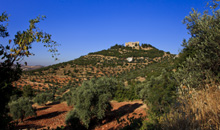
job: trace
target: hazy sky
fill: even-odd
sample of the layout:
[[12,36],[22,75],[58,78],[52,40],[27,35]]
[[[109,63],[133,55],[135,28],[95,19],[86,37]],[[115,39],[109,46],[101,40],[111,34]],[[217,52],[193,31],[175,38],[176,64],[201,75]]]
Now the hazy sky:
[[[161,50],[168,51],[174,54],[178,54],[181,49],[182,40],[190,37],[187,33],[186,26],[182,22],[185,16],[187,16],[193,7],[199,11],[204,11],[207,1],[205,0],[1,0],[0,9],[0,13],[5,11],[10,14],[8,30],[12,39],[17,31],[21,31],[27,29],[29,24],[28,21],[33,18],[35,18],[40,15],[46,15],[46,19],[37,25],[40,28],[44,31],[52,34],[52,39],[62,45],[57,48],[61,54],[58,58],[61,60],[54,62],[49,52],[39,44],[34,45],[32,50],[36,55],[26,59],[29,65],[48,65],[72,60],[88,53],[106,49],[116,44],[124,44],[125,42],[138,41],[141,43],[146,43],[151,44]],[[5,42],[5,40],[1,38],[1,41]]]

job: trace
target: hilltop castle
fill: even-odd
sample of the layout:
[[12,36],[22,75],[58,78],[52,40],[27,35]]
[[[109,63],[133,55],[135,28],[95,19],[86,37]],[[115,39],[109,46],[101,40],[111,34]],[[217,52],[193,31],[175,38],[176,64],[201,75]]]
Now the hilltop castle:
[[139,41],[135,41],[137,42],[129,42],[125,43],[125,46],[128,47],[133,47],[131,48],[139,49]]

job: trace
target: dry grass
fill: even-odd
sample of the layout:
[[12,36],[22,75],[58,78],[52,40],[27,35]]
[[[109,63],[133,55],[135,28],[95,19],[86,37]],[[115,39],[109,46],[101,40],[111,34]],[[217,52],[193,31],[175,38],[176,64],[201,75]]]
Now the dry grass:
[[160,123],[163,129],[176,130],[180,130],[205,129],[213,129],[217,130],[220,129],[220,89],[216,86],[215,86],[202,90],[196,91],[192,91],[186,95],[179,99],[179,105],[175,108],[172,109],[170,113],[160,118]]

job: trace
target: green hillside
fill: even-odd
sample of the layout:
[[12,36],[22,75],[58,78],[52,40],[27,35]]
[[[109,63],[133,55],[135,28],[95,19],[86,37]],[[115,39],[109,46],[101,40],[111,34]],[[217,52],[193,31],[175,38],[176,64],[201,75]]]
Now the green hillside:
[[[36,72],[45,71],[51,69],[58,70],[59,68],[63,68],[68,65],[72,65],[71,66],[70,68],[75,67],[76,65],[85,66],[108,67],[125,66],[129,66],[127,65],[132,63],[143,64],[147,64],[155,62],[157,62],[161,59],[165,57],[175,56],[170,54],[156,48],[149,44],[142,44],[139,50],[130,47],[126,47],[121,45],[116,45],[106,50],[102,50],[97,52],[92,52],[85,56],[82,56],[74,60],[53,65],[39,69],[31,71],[29,71],[29,73]],[[125,58],[132,57],[134,59],[130,62]],[[145,50],[145,48],[150,48],[149,50]]]
[[[39,90],[46,91],[50,90],[49,86],[58,88],[62,88],[62,86],[68,85],[73,87],[81,85],[83,81],[105,76],[110,77],[116,77],[124,82],[129,82],[129,83],[133,80],[137,78],[141,78],[143,80],[148,79],[153,75],[158,76],[164,66],[168,66],[175,55],[167,53],[156,48],[149,44],[142,44],[139,49],[137,49],[116,44],[116,45],[109,48],[109,49],[91,53],[87,54],[89,55],[82,56],[74,60],[57,64],[34,70],[24,72],[22,79],[16,82],[16,86],[23,87],[31,84],[35,88]],[[130,62],[127,58],[133,59]],[[60,94],[66,90],[62,90]]]

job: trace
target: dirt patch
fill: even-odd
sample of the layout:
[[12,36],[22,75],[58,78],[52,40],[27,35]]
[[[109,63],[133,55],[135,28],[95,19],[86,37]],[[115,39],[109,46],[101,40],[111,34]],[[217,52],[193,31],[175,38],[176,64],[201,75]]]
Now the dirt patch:
[[[134,101],[122,102],[112,101],[111,104],[113,108],[111,112],[107,114],[107,116],[105,120],[104,120],[102,125],[95,128],[95,130],[114,130],[118,128],[123,126],[122,124],[118,124],[117,119],[126,119],[128,115],[128,117],[130,117],[135,116],[133,117],[138,118],[140,117],[139,114],[142,114],[143,117],[146,116],[146,112],[147,106],[142,101],[138,100]],[[136,113],[135,115],[133,114]]]
[[[32,128],[37,129],[44,129],[49,127],[51,128],[55,128],[59,126],[65,126],[65,117],[68,111],[72,110],[72,107],[69,107],[64,101],[63,103],[55,104],[57,103],[51,104],[46,105],[48,106],[40,106],[34,105],[37,109],[37,116],[35,117],[30,117],[24,120],[24,123],[19,123],[17,127],[17,129],[28,129]],[[123,124],[118,124],[116,118],[120,119],[125,118],[125,120],[129,114],[129,117],[133,116],[137,118],[138,118],[140,113],[144,116],[146,116],[146,110],[147,108],[145,104],[141,101],[138,100],[136,101],[123,102],[111,101],[111,104],[113,108],[111,112],[107,113],[106,118],[103,120],[101,125],[92,127],[91,129],[96,130],[106,130],[110,129],[112,130],[116,129],[120,126]],[[133,113],[137,113],[134,116]]]
[[65,119],[66,113],[72,109],[73,108],[66,105],[68,104],[64,103],[61,103],[57,104],[49,104],[46,106],[39,106],[35,105],[35,106],[37,109],[37,115],[36,117],[32,117],[25,119],[24,123],[20,123],[17,128],[20,129],[33,128],[37,129],[41,129],[49,127],[52,128],[56,128],[58,126],[65,126]]

